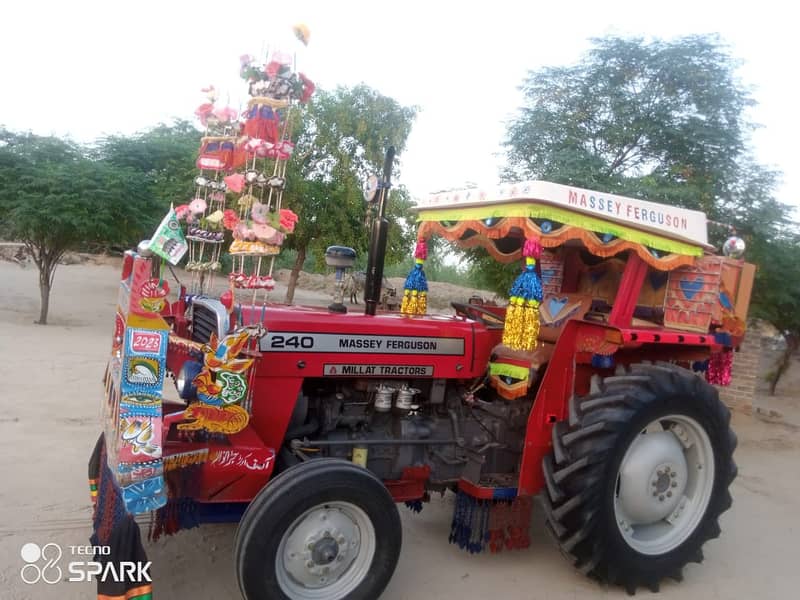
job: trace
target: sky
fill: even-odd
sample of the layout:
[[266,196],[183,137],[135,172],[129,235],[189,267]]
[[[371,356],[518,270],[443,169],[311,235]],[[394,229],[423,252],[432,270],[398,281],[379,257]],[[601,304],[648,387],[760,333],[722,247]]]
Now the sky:
[[[800,170],[794,151],[800,132],[796,100],[798,89],[795,61],[798,55],[797,31],[787,3],[762,0],[756,4],[697,0],[572,2],[455,2],[443,1],[367,2],[291,0],[284,2],[158,1],[46,1],[4,3],[0,33],[0,126],[43,134],[67,135],[84,143],[112,133],[129,134],[176,117],[190,118],[203,99],[200,88],[212,83],[235,108],[246,99],[246,89],[238,76],[239,56],[244,53],[263,54],[268,48],[281,47],[297,51],[297,67],[323,88],[364,83],[419,110],[408,144],[400,159],[400,180],[416,196],[469,183],[495,185],[503,159],[501,144],[507,124],[523,101],[518,88],[530,69],[576,63],[591,45],[590,38],[612,35],[670,38],[691,34],[717,33],[742,64],[736,74],[757,103],[747,116],[760,126],[751,136],[756,160],[783,173],[777,199],[800,207]],[[295,41],[289,29],[300,21],[312,32],[307,49]]]

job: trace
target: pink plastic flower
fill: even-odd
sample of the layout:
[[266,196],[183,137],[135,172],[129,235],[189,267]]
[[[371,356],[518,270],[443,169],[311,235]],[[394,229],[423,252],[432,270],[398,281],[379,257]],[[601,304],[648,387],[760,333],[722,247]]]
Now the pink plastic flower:
[[222,108],[214,109],[213,114],[220,122],[224,123],[228,123],[234,121],[238,115],[237,111],[229,107]]
[[193,214],[200,214],[204,213],[207,207],[206,201],[202,198],[195,198],[188,204],[189,211]]
[[282,66],[281,63],[274,60],[272,60],[264,67],[264,72],[269,79],[273,79],[276,77]]
[[185,220],[190,213],[190,209],[188,204],[182,204],[175,208],[176,218],[180,221]]
[[233,231],[240,222],[239,218],[235,211],[231,209],[226,209],[223,214],[223,224],[224,228]]
[[244,174],[236,173],[231,175],[224,177],[224,181],[228,189],[236,193],[240,193],[244,189],[245,181]]
[[203,103],[196,109],[194,114],[198,117],[201,123],[205,126],[207,123],[208,117],[212,115],[214,110],[214,106],[213,103]]
[[246,151],[252,153],[257,153],[260,148],[265,144],[264,140],[257,138],[252,138],[247,141],[245,147]]
[[267,223],[268,219],[268,208],[266,204],[256,202],[252,204],[251,212],[251,216],[254,222],[259,224],[263,224]]
[[278,231],[269,225],[262,223],[255,223],[252,228],[253,233],[258,241],[266,242],[276,234]]
[[299,220],[299,218],[294,212],[289,209],[281,209],[279,215],[280,213],[280,218],[279,222],[282,229],[289,233],[293,232],[296,224]]

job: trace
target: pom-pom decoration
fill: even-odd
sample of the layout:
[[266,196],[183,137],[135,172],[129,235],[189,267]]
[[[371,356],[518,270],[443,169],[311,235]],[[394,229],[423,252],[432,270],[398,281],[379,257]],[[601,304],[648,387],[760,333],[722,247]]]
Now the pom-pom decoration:
[[733,361],[733,351],[723,351],[725,352],[711,354],[706,373],[706,378],[708,382],[714,385],[728,386],[731,382],[731,377]]
[[539,331],[539,307],[543,296],[542,285],[535,269],[536,259],[541,255],[541,246],[537,239],[526,239],[523,248],[523,253],[526,263],[525,269],[517,278],[511,286],[509,303],[506,314],[503,336],[502,340],[505,345],[514,350],[532,351],[536,347]]
[[401,313],[408,315],[421,315],[426,313],[427,309],[427,301],[428,283],[423,268],[424,262],[427,257],[427,246],[425,240],[418,240],[414,254],[415,258],[415,265],[407,277],[404,286],[404,295],[401,304]]

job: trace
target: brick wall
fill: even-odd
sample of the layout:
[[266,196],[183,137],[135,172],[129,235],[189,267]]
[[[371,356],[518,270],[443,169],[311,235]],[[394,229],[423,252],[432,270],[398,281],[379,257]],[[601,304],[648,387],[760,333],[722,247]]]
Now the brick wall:
[[730,386],[718,386],[720,397],[730,408],[752,409],[761,370],[762,346],[762,334],[754,327],[748,330],[743,343],[734,355],[732,373],[732,381]]

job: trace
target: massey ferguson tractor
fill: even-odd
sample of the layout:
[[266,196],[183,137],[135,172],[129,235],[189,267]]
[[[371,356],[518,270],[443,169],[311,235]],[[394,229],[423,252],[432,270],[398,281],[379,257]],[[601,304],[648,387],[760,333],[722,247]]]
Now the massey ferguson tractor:
[[[134,515],[152,513],[150,539],[209,521],[238,521],[233,564],[245,600],[378,599],[396,569],[402,538],[398,502],[418,512],[433,492],[454,494],[450,542],[471,553],[527,547],[529,530],[533,496],[542,500],[548,530],[566,557],[585,575],[635,592],[639,586],[656,591],[662,578],[680,579],[684,564],[703,561],[702,545],[721,534],[717,518],[732,505],[729,487],[737,472],[729,413],[712,384],[729,384],[733,352],[742,341],[755,267],[742,261],[743,242],[729,238],[725,255],[716,255],[708,242],[706,216],[699,212],[539,180],[435,195],[417,205],[418,241],[440,236],[460,248],[483,248],[500,263],[519,263],[521,275],[506,307],[454,299],[451,314],[427,314],[422,251],[398,313],[377,310],[388,226],[383,214],[389,186],[388,167],[381,182],[369,256],[364,312],[253,302],[249,294],[190,295],[182,287],[170,302],[156,257],[129,251],[124,260],[112,357],[107,375],[104,431],[89,467],[96,509],[94,543],[111,545],[113,557],[143,552]],[[352,264],[348,249],[333,249],[340,268]],[[178,393],[162,394],[165,376],[173,378]]]

